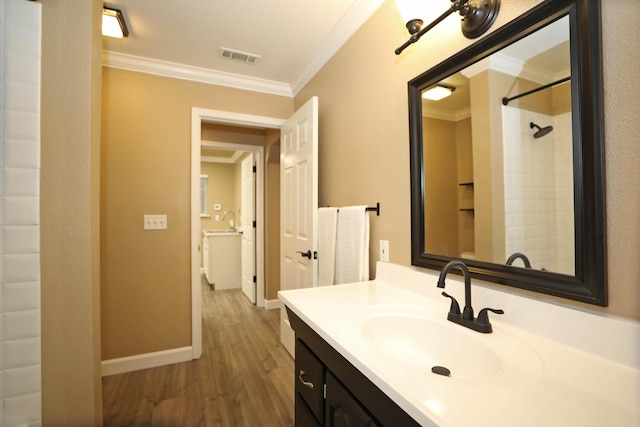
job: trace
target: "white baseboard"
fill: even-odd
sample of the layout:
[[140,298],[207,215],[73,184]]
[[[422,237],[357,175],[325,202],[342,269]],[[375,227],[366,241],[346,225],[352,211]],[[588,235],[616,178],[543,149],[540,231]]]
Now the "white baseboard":
[[273,300],[269,300],[265,299],[264,302],[264,308],[268,310],[277,309],[278,309],[282,308],[282,304],[280,300],[278,299]]
[[155,352],[102,361],[102,377],[128,372],[151,368],[171,364],[188,361],[192,360],[192,346]]

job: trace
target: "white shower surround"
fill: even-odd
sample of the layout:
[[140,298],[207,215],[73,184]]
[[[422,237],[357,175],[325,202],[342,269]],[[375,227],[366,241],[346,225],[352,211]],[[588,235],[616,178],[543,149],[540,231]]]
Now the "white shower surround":
[[41,4],[22,0],[0,0],[0,214],[0,341],[0,426],[41,426],[41,363],[39,217],[40,136]]
[[[532,263],[533,268],[574,275],[575,261],[574,252],[574,218],[572,140],[571,133],[571,112],[552,116],[505,106],[503,111],[505,206],[505,248],[507,256],[516,252],[524,253]],[[534,139],[535,129],[530,128],[531,121],[543,127],[552,125],[554,130],[542,138]],[[522,265],[520,260],[513,265]],[[548,242],[555,242],[550,247]]]

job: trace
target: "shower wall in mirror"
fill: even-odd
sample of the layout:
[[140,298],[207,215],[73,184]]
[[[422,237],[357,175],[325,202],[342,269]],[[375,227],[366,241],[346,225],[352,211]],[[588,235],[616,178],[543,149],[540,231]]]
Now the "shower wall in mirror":
[[573,171],[571,111],[569,19],[565,17],[423,90],[423,94],[437,84],[452,91],[450,96],[439,100],[422,99],[422,123],[424,147],[425,233],[425,252],[458,258],[463,258],[495,263],[505,263],[512,254],[521,254],[513,265],[547,271],[573,276],[575,272]]

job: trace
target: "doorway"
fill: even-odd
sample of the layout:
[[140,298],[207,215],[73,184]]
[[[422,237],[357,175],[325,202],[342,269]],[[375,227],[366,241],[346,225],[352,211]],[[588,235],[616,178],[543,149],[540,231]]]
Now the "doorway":
[[[270,117],[249,115],[216,110],[192,108],[191,157],[191,269],[192,329],[192,358],[197,359],[202,355],[201,280],[200,266],[201,254],[200,209],[200,173],[201,151],[203,139],[202,130],[203,124],[219,124],[234,127],[240,127],[258,129],[280,129],[285,120]],[[255,238],[256,258],[255,272],[256,276],[256,305],[264,308],[265,302],[264,233],[265,226],[264,215],[264,173],[265,162],[264,147],[251,145],[225,142],[207,141],[208,145],[217,149],[250,151],[255,154],[256,172],[256,197],[255,204],[256,212],[255,217],[257,233]]]
[[[203,125],[203,140],[201,144],[201,200],[202,265],[208,282],[214,290],[240,288],[251,303],[256,304],[256,285],[255,262],[258,249],[255,244],[256,226],[255,222],[256,180],[255,150],[245,144],[227,144],[223,147],[209,140],[218,137],[225,138],[223,132],[229,132],[229,126]],[[246,139],[247,144],[253,140],[261,142],[265,139],[264,132],[239,128],[232,128],[236,139]]]

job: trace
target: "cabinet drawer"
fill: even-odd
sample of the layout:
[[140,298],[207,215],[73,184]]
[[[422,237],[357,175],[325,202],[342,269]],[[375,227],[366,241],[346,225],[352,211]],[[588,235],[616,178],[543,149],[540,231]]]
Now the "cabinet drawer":
[[313,414],[322,426],[324,422],[324,385],[325,367],[305,345],[300,340],[296,340],[295,349],[295,390],[306,403]]

